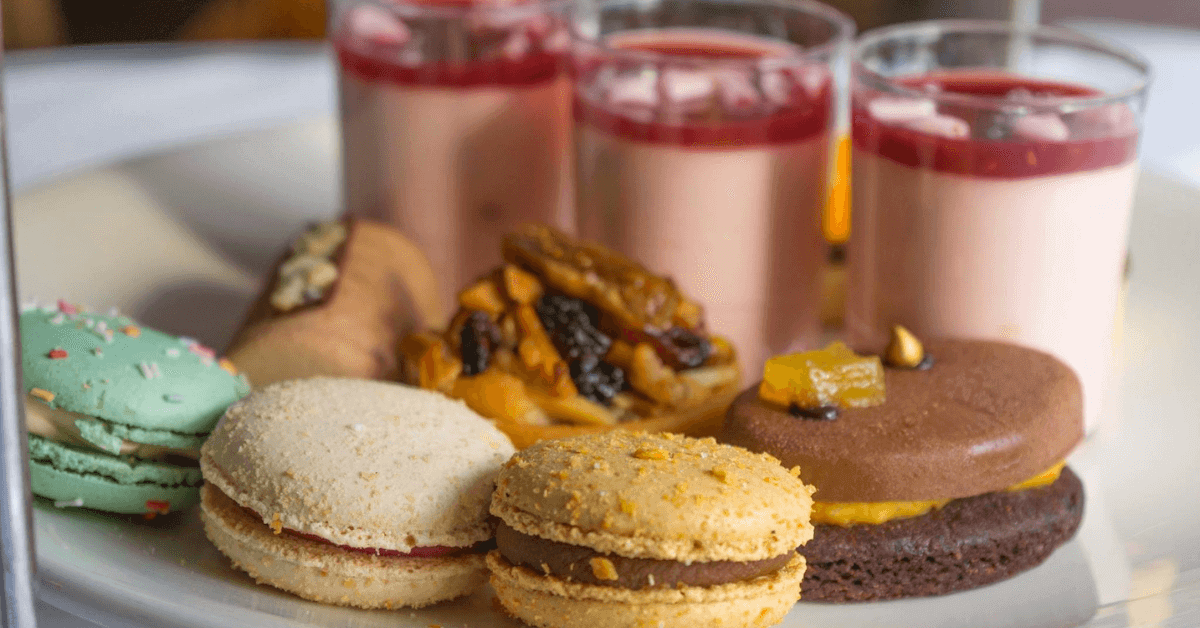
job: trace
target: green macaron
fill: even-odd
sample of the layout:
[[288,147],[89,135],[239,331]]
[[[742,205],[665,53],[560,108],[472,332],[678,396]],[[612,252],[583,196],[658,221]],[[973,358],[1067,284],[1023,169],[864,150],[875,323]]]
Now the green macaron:
[[195,459],[198,449],[228,406],[249,392],[249,384],[233,366],[196,341],[147,328],[115,312],[101,315],[61,301],[52,306],[26,306],[20,317],[26,413],[30,429],[31,482],[35,493],[62,503],[121,513],[159,512],[179,509],[196,501],[200,477]]

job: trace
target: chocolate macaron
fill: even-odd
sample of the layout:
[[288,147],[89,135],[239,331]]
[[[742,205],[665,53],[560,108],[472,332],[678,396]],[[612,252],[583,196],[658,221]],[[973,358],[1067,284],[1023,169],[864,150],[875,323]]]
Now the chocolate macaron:
[[799,469],[786,470],[775,458],[703,439],[616,431],[604,434],[541,442],[517,454],[500,473],[490,510],[499,520],[496,550],[487,555],[492,584],[504,609],[528,624],[545,628],[664,626],[768,626],[779,622],[798,598],[806,561],[794,550],[811,538],[811,488],[798,478]]
[[950,340],[928,343],[908,366],[883,368],[884,401],[868,407],[841,407],[827,414],[785,407],[762,397],[759,385],[740,394],[731,408],[720,440],[778,457],[786,466],[799,465],[817,489],[813,513],[815,539],[801,549],[809,564],[804,584],[805,600],[848,601],[875,600],[944,594],[1002,580],[1038,565],[1075,534],[1081,520],[1084,500],[1081,482],[1062,462],[1083,437],[1082,398],[1078,377],[1065,364],[1048,354],[1006,343]]

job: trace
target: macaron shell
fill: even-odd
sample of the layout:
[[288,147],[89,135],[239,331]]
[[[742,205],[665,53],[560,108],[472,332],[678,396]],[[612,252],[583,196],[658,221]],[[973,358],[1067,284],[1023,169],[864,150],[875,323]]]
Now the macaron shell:
[[605,434],[542,442],[517,454],[501,471],[490,511],[519,532],[628,557],[685,561],[760,560],[788,553],[811,539],[811,489],[771,457],[703,439],[615,431]]
[[[178,433],[184,438],[208,433],[227,406],[250,391],[246,380],[228,372],[204,352],[210,351],[185,339],[136,325],[130,318],[86,312],[68,314],[57,310],[29,309],[21,313],[20,324],[25,392],[35,388],[54,394],[50,405],[118,424],[153,431],[161,430]],[[106,342],[104,332],[95,331],[101,324],[111,331],[112,342]],[[65,357],[50,357],[55,350],[65,351]],[[158,372],[144,373],[141,364]]]
[[490,423],[464,406],[437,393],[388,382],[332,378],[316,378],[277,383],[257,391],[230,408],[200,452],[204,477],[239,504],[284,527],[352,547],[392,549],[406,553],[415,547],[441,546],[468,547],[492,536],[486,513],[496,473],[514,451],[511,442]]
[[776,456],[786,465],[799,465],[804,471],[804,479],[817,487],[816,500],[824,502],[905,501],[960,498],[1004,489],[1039,474],[1065,459],[1083,437],[1082,393],[1078,378],[1066,364],[1046,353],[1007,343],[963,340],[927,341],[924,346],[935,362],[930,370],[885,369],[886,402],[875,407],[843,409],[834,421],[816,421],[793,417],[783,408],[760,400],[756,385],[743,392],[731,407],[719,440]]
[[57,501],[83,500],[82,507],[117,513],[139,514],[158,509],[146,506],[148,501],[165,502],[171,510],[184,509],[198,502],[198,488],[203,483],[198,469],[143,461],[131,462],[127,459],[71,448],[34,435],[29,435],[31,489],[33,493]]
[[488,567],[492,574],[490,581],[499,601],[507,611],[526,623],[541,628],[643,628],[649,626],[721,626],[729,628],[763,628],[778,624],[801,596],[801,583],[805,570],[805,560],[798,555],[777,573],[752,580],[708,587],[685,587],[633,590],[569,582],[511,565],[494,550],[487,557]]
[[312,601],[363,608],[380,608],[419,607],[469,594],[483,585],[487,577],[482,553],[432,558],[389,557],[351,551],[286,534],[276,534],[213,486],[205,485],[202,490],[201,514],[206,534],[218,549],[258,582],[276,587]]

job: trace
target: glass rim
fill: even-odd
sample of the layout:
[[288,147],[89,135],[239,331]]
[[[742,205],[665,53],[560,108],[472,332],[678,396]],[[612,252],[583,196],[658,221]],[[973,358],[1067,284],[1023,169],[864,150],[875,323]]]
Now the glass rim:
[[494,3],[490,2],[422,2],[418,0],[390,0],[384,1],[357,3],[347,3],[336,15],[337,32],[341,32],[345,25],[345,17],[354,8],[360,6],[374,6],[400,17],[433,17],[443,19],[465,19],[476,16],[536,14],[554,12],[563,12],[575,0],[524,0],[517,2]]
[[[604,37],[591,37],[580,33],[575,9],[569,14],[568,27],[573,45],[585,44],[616,58],[658,64],[676,64],[702,62],[707,66],[740,67],[784,66],[826,55],[833,57],[840,46],[852,44],[856,31],[856,25],[850,17],[829,5],[813,0],[698,0],[704,2],[720,2],[725,4],[751,6],[758,5],[787,9],[823,20],[832,27],[833,33],[827,41],[815,46],[802,48],[789,41],[771,38],[796,47],[796,54],[791,55],[748,58],[719,58],[670,54],[644,50],[615,47],[604,42]],[[601,0],[593,5],[598,13],[609,7],[626,6],[638,6],[644,4],[638,0]],[[627,32],[654,31],[655,27],[628,29]],[[727,31],[736,34],[751,34],[738,31]]]
[[[1075,109],[1095,108],[1120,103],[1145,93],[1152,81],[1153,73],[1149,62],[1140,54],[1109,41],[1066,27],[992,20],[943,19],[912,22],[869,29],[858,37],[851,56],[853,83],[866,83],[871,87],[894,94],[935,101],[992,108],[1045,109],[1069,106]],[[1119,91],[1091,96],[1060,96],[1043,98],[1032,102],[1014,102],[1003,97],[971,94],[930,92],[905,86],[893,78],[868,69],[861,59],[866,50],[888,39],[924,34],[941,36],[948,33],[984,34],[1037,37],[1109,57],[1126,65],[1135,71],[1138,75],[1132,86]]]

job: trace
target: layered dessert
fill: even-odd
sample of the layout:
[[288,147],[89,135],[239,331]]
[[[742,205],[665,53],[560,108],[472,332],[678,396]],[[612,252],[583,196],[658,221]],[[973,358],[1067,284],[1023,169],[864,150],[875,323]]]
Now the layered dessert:
[[[1137,174],[1137,126],[1133,110],[1121,103],[1089,102],[1103,94],[1085,86],[984,71],[948,71],[896,80],[906,94],[874,92],[861,87],[853,97],[853,230],[849,249],[850,271],[846,333],[857,348],[874,352],[884,346],[891,326],[901,321],[919,334],[978,337],[1012,341],[1049,351],[1065,360],[1079,374],[1086,395],[1088,424],[1094,424],[1112,359],[1112,336],[1126,249],[1128,220]],[[1061,105],[1078,102],[1074,110]]]
[[922,342],[904,328],[897,328],[884,356],[858,355],[839,343],[822,350],[771,358],[765,367],[762,382],[741,394],[731,407],[720,440],[778,457],[784,465],[799,465],[805,479],[816,487],[812,515],[814,539],[800,549],[809,564],[802,587],[805,601],[854,602],[947,594],[1000,581],[1039,565],[1076,533],[1083,517],[1084,495],[1080,480],[1063,461],[1083,436],[1082,395],[1078,379],[1066,364],[1045,353],[1004,342],[948,339]]
[[653,275],[637,263],[591,242],[576,240],[546,226],[530,226],[504,238],[503,264],[465,287],[458,296],[460,306],[447,329],[410,334],[398,346],[403,381],[463,400],[475,411],[492,420],[521,448],[540,440],[619,428],[651,432],[665,431],[704,435],[714,433],[741,380],[737,357],[729,341],[708,331],[703,310],[666,278]]
[[827,67],[798,58],[800,48],[779,40],[701,28],[666,28],[609,35],[601,47],[585,48],[576,58],[578,79],[575,106],[581,232],[637,259],[654,271],[671,275],[682,289],[704,301],[711,322],[734,340],[748,368],[757,370],[767,355],[812,344],[818,331],[819,268],[824,248],[821,231],[832,119],[831,83]]
[[496,250],[503,234],[523,224],[537,221],[573,230],[570,167],[570,85],[563,59],[568,40],[553,7],[536,1],[498,6],[463,3],[359,4],[342,12],[333,39],[340,67],[345,176],[348,212],[395,224],[424,249],[443,284],[443,307],[452,308],[454,289],[485,271],[489,262],[475,252]]

